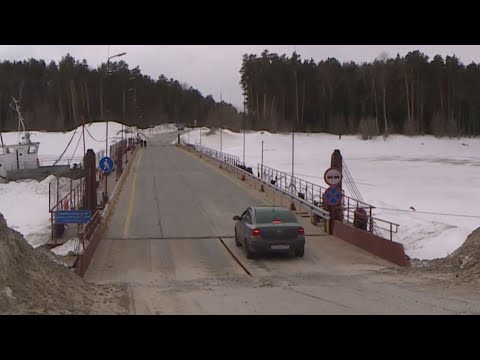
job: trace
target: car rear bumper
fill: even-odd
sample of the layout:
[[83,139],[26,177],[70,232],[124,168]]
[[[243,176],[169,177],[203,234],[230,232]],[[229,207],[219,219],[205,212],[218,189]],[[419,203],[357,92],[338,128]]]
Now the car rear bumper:
[[305,245],[305,237],[298,237],[293,240],[266,240],[259,238],[253,238],[249,241],[250,249],[255,252],[264,252],[292,250],[292,251],[303,248]]

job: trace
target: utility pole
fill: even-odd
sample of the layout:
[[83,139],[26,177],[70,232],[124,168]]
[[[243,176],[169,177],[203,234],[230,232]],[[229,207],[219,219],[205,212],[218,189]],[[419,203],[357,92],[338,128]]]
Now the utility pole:
[[[126,54],[124,51],[123,53],[117,54],[112,56],[108,56],[107,62],[107,79],[109,75],[109,67],[110,61],[112,58],[125,56]],[[106,131],[105,150],[105,156],[108,156],[108,126],[109,122],[107,116],[106,125]],[[108,182],[107,180],[108,176],[106,173],[105,180],[105,200],[109,199],[108,198]],[[109,45],[108,47],[108,55],[109,55]]]
[[[299,108],[298,99],[298,82],[296,64],[295,62],[294,67],[294,72],[296,88],[296,118],[292,131],[292,168],[291,183],[292,191],[293,193],[294,183],[294,149],[295,137],[294,139],[295,131],[296,127],[299,121],[299,111],[298,106]],[[295,59],[296,61],[296,45],[294,45],[294,49]]]
[[223,133],[222,128],[223,127],[222,120],[222,112],[223,108],[222,103],[222,92],[220,92],[220,152],[223,153],[222,133]]

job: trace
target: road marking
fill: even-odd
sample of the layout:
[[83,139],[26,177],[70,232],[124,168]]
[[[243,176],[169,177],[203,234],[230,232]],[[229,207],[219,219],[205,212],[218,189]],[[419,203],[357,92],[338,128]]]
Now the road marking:
[[235,255],[232,251],[223,240],[221,237],[217,237],[220,242],[237,263],[244,271],[247,274],[251,277],[253,277],[253,276],[237,257]]
[[140,152],[140,153],[137,159],[136,169],[132,183],[132,187],[129,201],[128,210],[125,223],[123,235],[124,238],[128,238],[131,219],[131,217],[135,201],[136,183],[137,175],[140,162],[143,152]]
[[[117,238],[104,238],[104,240],[119,241],[129,240],[136,241],[144,241],[142,240],[151,241],[156,241],[156,240],[160,241],[183,240],[217,240],[219,236],[217,235],[210,236],[185,236],[163,237],[139,237]],[[227,235],[225,236],[221,236],[222,239],[234,239],[234,235]]]

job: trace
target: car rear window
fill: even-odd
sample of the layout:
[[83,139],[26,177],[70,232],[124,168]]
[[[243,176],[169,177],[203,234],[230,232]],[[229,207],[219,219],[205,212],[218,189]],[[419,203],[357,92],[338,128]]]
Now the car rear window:
[[256,209],[256,223],[261,224],[272,223],[276,221],[281,221],[279,222],[286,223],[297,222],[297,218],[293,213],[287,210],[283,209]]

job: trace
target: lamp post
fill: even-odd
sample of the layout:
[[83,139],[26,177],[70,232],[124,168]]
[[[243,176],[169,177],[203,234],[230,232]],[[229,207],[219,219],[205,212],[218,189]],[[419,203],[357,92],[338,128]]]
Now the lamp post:
[[[107,62],[107,78],[109,75],[109,68],[110,60],[113,58],[120,57],[126,55],[126,52],[122,52],[124,53],[121,53],[108,57]],[[106,139],[105,152],[105,156],[108,156],[108,122],[109,124],[108,117],[107,116],[106,125]],[[108,175],[106,175],[105,178],[105,203],[108,199],[108,180],[107,182]]]
[[[297,73],[296,64],[295,62],[294,75],[295,80],[296,100],[296,118],[292,131],[292,168],[291,183],[292,191],[293,193],[295,188],[294,177],[294,153],[295,135],[295,131],[299,123],[299,114],[298,93],[298,80]],[[296,45],[294,45],[294,48],[295,60],[297,59],[296,54]]]

